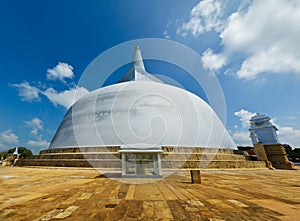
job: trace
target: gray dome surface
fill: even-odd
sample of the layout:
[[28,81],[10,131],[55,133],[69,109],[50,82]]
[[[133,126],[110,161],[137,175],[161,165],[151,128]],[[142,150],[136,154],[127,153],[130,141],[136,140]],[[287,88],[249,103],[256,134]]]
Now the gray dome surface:
[[113,85],[98,89],[88,94],[81,98],[69,109],[57,131],[50,145],[50,148],[98,146],[108,146],[117,145],[121,146],[148,147],[165,146],[169,145],[176,146],[189,146],[235,148],[235,145],[224,126],[210,106],[199,97],[185,90],[172,86],[160,83],[148,81],[132,81]]

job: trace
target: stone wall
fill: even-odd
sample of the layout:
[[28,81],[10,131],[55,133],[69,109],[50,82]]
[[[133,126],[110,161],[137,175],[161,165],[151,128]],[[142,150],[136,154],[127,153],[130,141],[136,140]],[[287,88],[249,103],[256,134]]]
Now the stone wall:
[[[174,147],[166,146],[161,148],[164,151],[161,155],[161,160],[162,170],[172,170],[181,169],[185,170],[203,168],[213,169],[232,168],[240,169],[243,168],[266,168],[264,161],[248,161],[245,155],[236,154],[237,150],[227,149],[203,148],[199,147],[195,148],[189,147]],[[88,147],[80,148],[76,147],[72,148],[61,148],[42,150],[39,155],[34,155],[32,159],[28,160],[19,160],[17,163],[18,166],[37,166],[60,167],[93,167],[102,168],[106,170],[111,170],[120,171],[122,166],[121,161],[121,154],[117,152],[121,147],[114,146],[112,147]]]
[[287,154],[283,145],[281,144],[268,144],[258,143],[253,145],[257,156],[258,161],[259,160],[264,161],[271,167],[271,166],[277,169],[295,169],[295,167],[293,163],[288,160]]

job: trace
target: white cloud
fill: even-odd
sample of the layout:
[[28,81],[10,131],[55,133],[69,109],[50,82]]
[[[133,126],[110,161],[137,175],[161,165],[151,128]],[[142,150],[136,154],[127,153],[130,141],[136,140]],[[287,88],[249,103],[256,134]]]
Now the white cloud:
[[30,85],[28,82],[24,81],[23,83],[17,84],[13,84],[12,87],[16,88],[18,91],[19,96],[20,96],[22,101],[26,101],[30,102],[35,101],[40,101],[39,93],[39,89],[35,87]]
[[234,115],[238,117],[241,123],[241,127],[237,125],[234,125],[234,130],[232,131],[230,131],[230,133],[233,139],[237,145],[247,146],[252,145],[250,138],[250,134],[248,130],[250,127],[250,121],[251,117],[255,115],[255,113],[253,113],[247,110],[243,109],[239,110],[241,111],[234,112]]
[[232,138],[237,145],[246,146],[252,146],[252,145],[249,135],[250,135],[248,131],[235,131],[230,133],[232,137]]
[[300,130],[295,129],[291,127],[280,127],[278,133],[279,140],[281,143],[285,143],[289,144],[293,147],[297,147],[300,148]]
[[[57,107],[59,105],[64,107],[68,109],[69,107],[81,97],[89,92],[88,90],[83,87],[76,86],[63,91],[56,91],[53,87],[47,88],[45,84],[38,83],[38,87],[32,86],[26,81],[22,82],[24,83],[10,85],[13,87],[18,89],[19,95],[23,101],[29,101],[27,102],[37,101],[41,101],[40,93],[44,95],[51,101],[53,105]],[[73,67],[66,63],[60,62],[52,69],[47,69],[47,80],[54,80],[58,79],[65,83],[66,78],[72,79],[74,76]],[[30,132],[33,134],[37,134],[36,128],[41,131],[43,126],[41,119],[35,118],[30,121],[24,122],[30,127],[34,129]]]
[[45,140],[42,139],[42,135],[39,134],[39,130],[43,130],[44,129],[43,125],[43,121],[36,117],[29,121],[25,121],[25,124],[31,128],[33,129],[30,132],[32,136],[33,134],[34,140],[29,140],[27,143],[28,145],[32,147],[36,147],[45,148],[49,146],[49,142]]
[[202,58],[203,66],[206,68],[212,70],[217,70],[219,69],[226,64],[226,57],[221,54],[215,54],[211,49],[207,49],[202,55],[201,60]]
[[297,116],[286,116],[285,119],[288,120],[292,120],[292,121],[297,119]]
[[18,142],[18,137],[17,135],[13,133],[11,129],[3,131],[0,135],[1,141],[7,143],[5,144],[13,145],[18,144],[19,140]]
[[255,0],[246,10],[242,9],[230,16],[226,27],[221,34],[222,42],[225,48],[232,53],[241,52],[247,56],[237,74],[239,78],[251,79],[262,73],[268,72],[275,73],[286,73],[288,72],[300,74],[300,66],[299,62],[300,56],[300,47],[299,43],[300,27],[298,23],[300,19],[300,2],[296,0],[284,1],[279,1],[269,0],[261,1]]
[[276,126],[278,130],[277,135],[278,133],[278,138],[280,143],[285,143],[289,144],[293,147],[300,147],[300,130],[296,129],[292,127],[282,126],[278,125],[276,122],[277,119],[273,119],[272,118],[271,123]]
[[60,62],[52,69],[48,69],[47,72],[47,79],[50,80],[55,80],[59,79],[61,81],[65,83],[65,78],[67,78],[72,79],[74,76],[73,71],[73,67],[66,63]]
[[25,121],[25,124],[30,127],[34,129],[43,130],[43,121],[36,117],[34,118],[33,119],[29,121]]
[[[226,17],[223,9],[227,4],[216,0],[201,1],[192,9],[189,21],[185,23],[177,29],[177,33],[185,36],[190,33],[195,36],[197,36],[204,32],[213,30],[219,33],[223,50],[220,54],[205,54],[207,59],[213,61],[214,56],[220,57],[224,57],[227,64],[235,63],[231,58],[237,55],[241,58],[241,65],[236,73],[237,77],[243,79],[253,79],[262,74],[284,74],[289,73],[300,75],[300,46],[299,42],[300,30],[299,22],[300,18],[300,1],[296,0],[282,1],[284,0],[257,0],[249,1],[246,5],[244,0],[237,11]],[[221,68],[226,63],[222,62],[212,62],[215,69]]]
[[26,143],[30,146],[33,147],[48,148],[50,144],[50,143],[44,140],[40,140],[36,141],[34,140],[30,140]]
[[164,30],[163,35],[166,39],[170,39],[170,36],[167,30]]
[[220,30],[222,26],[221,17],[223,16],[223,12],[222,1],[216,0],[206,0],[204,1],[200,1],[191,11],[190,15],[190,19],[188,22],[184,22],[181,26],[177,28],[177,34],[179,34],[183,36],[183,37],[187,36],[190,31],[194,36],[198,36],[202,33],[207,31],[216,30]]
[[[82,87],[75,87],[59,92],[52,88],[49,88],[44,91],[40,90],[34,86],[30,86],[28,82],[24,82],[20,84],[16,84],[12,85],[12,86],[17,88],[19,92],[19,96],[21,96],[23,101],[29,101],[27,102],[36,101],[40,101],[40,98],[39,93],[43,94],[44,95],[52,102],[54,106],[56,106],[60,105],[68,109],[69,107],[81,97],[89,92],[86,88]],[[27,125],[32,124],[36,124],[41,123],[43,122],[39,122],[39,119],[32,119],[36,121],[34,122],[26,122]]]
[[241,110],[234,113],[234,115],[240,118],[239,121],[240,119],[243,128],[249,128],[250,126],[250,122],[248,121],[252,118],[251,117],[255,115],[255,113],[253,113],[247,110],[241,109]]
[[[29,101],[27,102],[36,101],[40,101],[40,98],[39,93],[43,94],[44,95],[52,102],[54,106],[56,106],[60,105],[68,109],[69,107],[81,97],[89,92],[86,88],[82,87],[75,87],[59,92],[54,89],[50,87],[44,91],[40,90],[34,86],[30,86],[28,82],[23,82],[25,83],[11,85],[17,88],[19,92],[19,96],[21,96],[23,101]],[[32,119],[36,122],[26,122],[27,125],[32,124],[37,124],[41,123],[37,117],[36,119]],[[42,126],[42,123],[41,125],[38,126]]]
[[35,136],[38,136],[38,130],[39,129],[35,128],[31,130],[30,133]]
[[34,118],[33,119],[29,121],[25,121],[25,124],[29,127],[33,129],[30,132],[31,136],[32,134],[36,139],[40,141],[42,138],[41,134],[40,136],[39,134],[39,130],[43,130],[44,129],[43,125],[43,121],[36,117]]
[[60,105],[66,108],[67,109],[75,102],[81,97],[87,94],[89,91],[83,87],[76,87],[60,92],[58,92],[54,89],[53,88],[49,88],[45,91],[43,93],[55,106]]

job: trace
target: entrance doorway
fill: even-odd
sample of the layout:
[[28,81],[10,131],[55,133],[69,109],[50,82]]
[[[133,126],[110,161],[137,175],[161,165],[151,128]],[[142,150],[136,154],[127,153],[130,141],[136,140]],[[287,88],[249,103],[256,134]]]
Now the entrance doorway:
[[125,150],[124,148],[118,151],[122,153],[122,177],[140,177],[138,178],[162,177],[161,171],[160,158],[160,154],[162,151],[161,149],[157,149],[137,150],[136,149],[132,150],[127,149]]

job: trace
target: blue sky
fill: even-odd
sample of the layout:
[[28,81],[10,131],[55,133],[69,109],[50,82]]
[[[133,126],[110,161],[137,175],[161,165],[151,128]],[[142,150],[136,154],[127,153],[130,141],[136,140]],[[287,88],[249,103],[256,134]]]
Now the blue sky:
[[[248,119],[257,112],[269,115],[278,128],[280,142],[290,144],[294,147],[300,147],[300,45],[298,40],[300,33],[298,22],[300,18],[300,4],[298,0],[234,1],[207,0],[203,1],[140,1],[136,0],[122,1],[16,1],[12,0],[0,2],[0,88],[1,94],[0,107],[0,151],[17,145],[30,147],[36,153],[41,149],[47,148],[68,107],[71,103],[78,80],[89,63],[100,54],[113,46],[126,41],[142,38],[166,38],[188,46],[202,56],[202,62],[215,72],[224,92],[227,108],[227,128],[238,146],[250,144],[248,129]],[[182,84],[201,97],[203,91],[186,80]],[[146,60],[146,66],[150,72],[159,73],[159,64]],[[163,72],[172,77],[172,67],[162,67]],[[78,88],[81,95],[86,93],[86,88]]]

